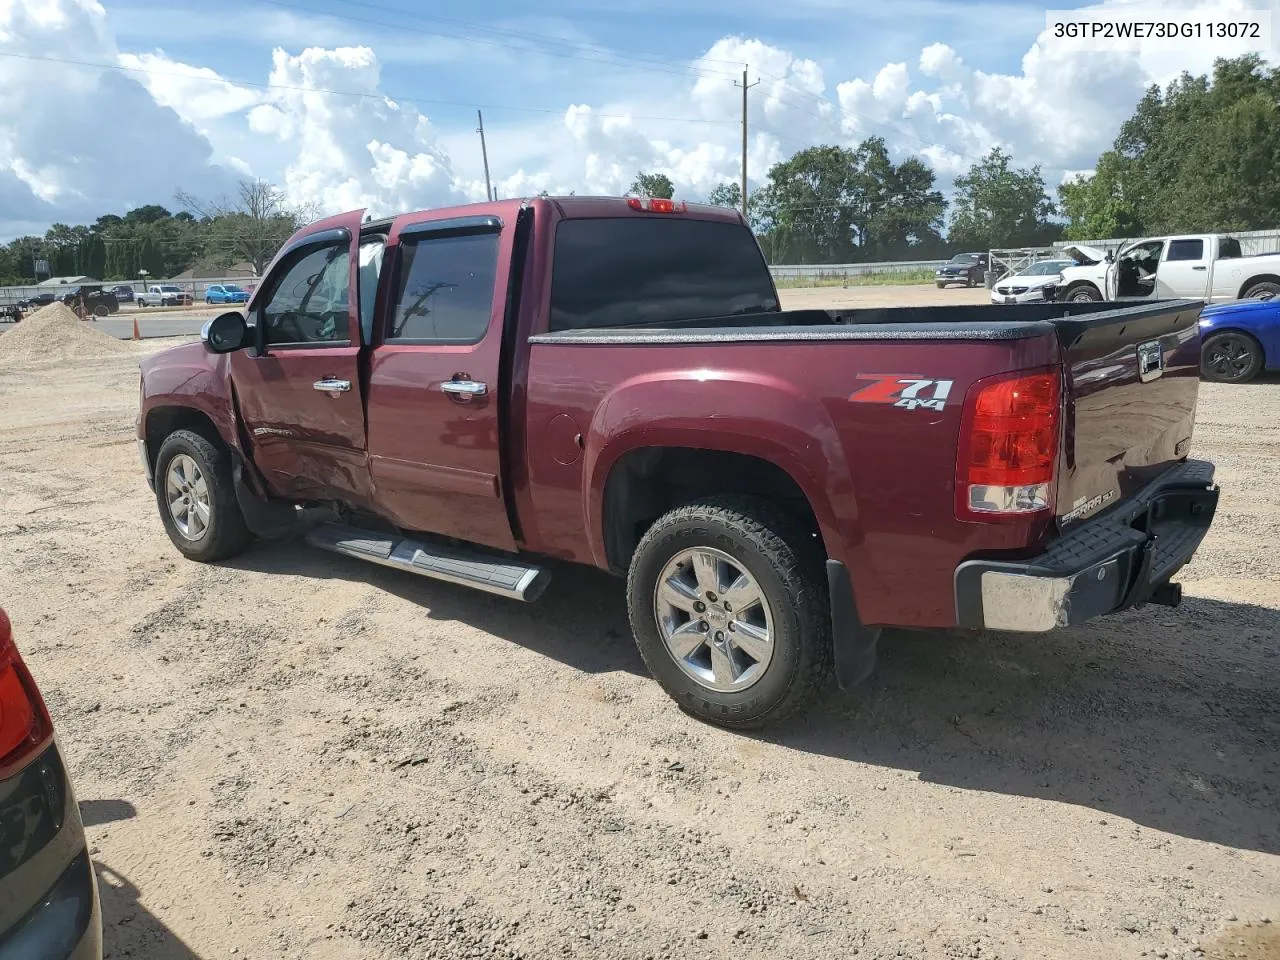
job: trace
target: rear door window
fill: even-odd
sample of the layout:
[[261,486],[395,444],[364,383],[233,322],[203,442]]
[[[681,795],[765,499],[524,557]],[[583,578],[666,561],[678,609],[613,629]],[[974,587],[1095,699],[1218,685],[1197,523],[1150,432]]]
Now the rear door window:
[[567,220],[557,225],[551,297],[550,330],[562,330],[672,323],[676,321],[776,311],[780,308],[767,266],[750,230],[741,224],[657,216]]
[[398,296],[385,339],[387,343],[476,344],[485,337],[491,319],[496,280],[499,236],[497,232],[421,238],[416,240],[402,239]]

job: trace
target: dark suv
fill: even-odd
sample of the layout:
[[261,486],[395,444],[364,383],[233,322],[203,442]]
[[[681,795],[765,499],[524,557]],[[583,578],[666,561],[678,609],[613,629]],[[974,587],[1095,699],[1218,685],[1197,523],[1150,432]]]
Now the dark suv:
[[982,286],[985,282],[985,273],[989,265],[989,254],[981,252],[955,254],[949,262],[938,268],[935,274],[936,286],[940,289],[951,283],[964,283],[966,287]]
[[98,892],[78,807],[54,736],[51,719],[39,692],[13,642],[8,617],[0,609],[0,957],[39,960],[101,960],[102,938]]
[[119,300],[115,294],[96,286],[79,286],[68,288],[61,298],[66,305],[74,307],[78,298],[82,299],[86,313],[99,318],[104,318],[119,311]]

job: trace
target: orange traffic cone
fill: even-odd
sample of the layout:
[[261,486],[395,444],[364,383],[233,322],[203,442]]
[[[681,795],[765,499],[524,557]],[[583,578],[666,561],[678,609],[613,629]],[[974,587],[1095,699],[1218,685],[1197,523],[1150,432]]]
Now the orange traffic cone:
[[141,338],[137,320],[135,317],[133,321],[132,340],[137,341],[141,339]]

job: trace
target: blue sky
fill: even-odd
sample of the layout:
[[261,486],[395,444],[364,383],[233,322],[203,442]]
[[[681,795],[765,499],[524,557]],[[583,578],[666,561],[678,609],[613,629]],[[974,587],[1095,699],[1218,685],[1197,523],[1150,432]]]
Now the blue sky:
[[[808,145],[885,137],[897,158],[916,153],[933,165],[942,188],[996,144],[1024,165],[1040,164],[1052,189],[1063,177],[1091,167],[1148,83],[1211,68],[1213,56],[1243,52],[1221,44],[1168,53],[1069,50],[1046,40],[1044,6],[1015,0],[912,0],[854,4],[829,0],[641,0],[623,7],[598,0],[417,4],[404,0],[234,0],[218,6],[194,0],[0,0],[0,239],[59,221],[77,222],[144,202],[169,203],[178,188],[210,199],[233,190],[237,179],[257,176],[281,185],[295,202],[326,212],[362,206],[381,212],[478,200],[484,192],[473,105],[484,105],[494,179],[502,196],[550,192],[624,192],[638,169],[664,171],[691,200],[738,176],[740,95],[732,83],[746,60],[752,69],[750,169],[757,186],[771,164]],[[1101,0],[1103,10],[1222,10],[1247,0]],[[110,138],[67,138],[67,117],[91,127],[110,117]],[[31,60],[35,56],[114,66],[114,70]],[[1280,0],[1248,0],[1250,5],[1280,10]]]

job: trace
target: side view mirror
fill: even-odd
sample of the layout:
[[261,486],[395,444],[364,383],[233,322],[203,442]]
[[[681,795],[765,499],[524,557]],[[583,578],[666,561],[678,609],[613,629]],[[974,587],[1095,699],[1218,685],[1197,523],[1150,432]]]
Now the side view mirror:
[[1105,262],[1109,264],[1114,262],[1115,259],[1114,252],[1108,251],[1106,255]]
[[229,312],[220,315],[206,322],[201,331],[201,340],[211,352],[220,354],[233,352],[249,345],[248,326],[244,315],[239,312]]

